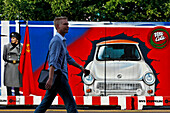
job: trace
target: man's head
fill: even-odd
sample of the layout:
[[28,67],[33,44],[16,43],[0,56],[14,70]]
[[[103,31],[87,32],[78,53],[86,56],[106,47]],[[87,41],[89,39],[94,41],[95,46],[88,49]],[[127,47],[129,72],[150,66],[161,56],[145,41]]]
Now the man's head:
[[62,36],[66,34],[67,33],[68,33],[69,28],[68,24],[69,25],[67,17],[55,17],[54,21],[54,25],[58,33],[60,33]]

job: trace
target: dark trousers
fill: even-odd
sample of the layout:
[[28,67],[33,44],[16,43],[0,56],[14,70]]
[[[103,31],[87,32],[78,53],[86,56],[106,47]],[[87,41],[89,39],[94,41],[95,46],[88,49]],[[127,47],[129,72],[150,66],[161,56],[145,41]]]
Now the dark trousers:
[[[12,90],[11,92],[12,88],[13,87],[7,87],[7,94],[8,96],[12,96]],[[19,96],[20,95],[19,90],[19,88],[18,87],[14,87],[15,95],[15,96]]]
[[55,87],[54,87],[51,89],[46,91],[46,93],[41,103],[36,109],[34,112],[35,113],[45,113],[45,111],[49,108],[57,94],[59,93],[59,94],[63,100],[66,108],[67,109],[67,113],[78,113],[77,110],[75,101],[73,97],[71,89],[67,79],[66,79],[64,75],[59,75],[61,76],[57,76],[55,83]]

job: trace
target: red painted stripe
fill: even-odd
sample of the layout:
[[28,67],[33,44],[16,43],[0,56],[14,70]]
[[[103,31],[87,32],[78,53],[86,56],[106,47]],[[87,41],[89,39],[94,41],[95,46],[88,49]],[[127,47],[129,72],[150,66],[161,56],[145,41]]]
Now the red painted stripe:
[[154,99],[153,95],[152,97],[147,97],[146,95],[146,105],[149,106],[155,106]]
[[64,103],[61,97],[59,95],[58,97],[58,105],[64,105]]
[[127,110],[131,110],[132,108],[132,97],[126,97],[126,108]]
[[76,96],[75,99],[77,105],[84,105],[84,100],[83,96]]
[[7,99],[7,104],[10,105],[16,105],[16,96],[8,96]]
[[170,106],[170,97],[163,97],[163,106]]
[[[138,110],[138,98],[137,96],[134,96],[130,97],[126,97],[126,109],[129,110],[133,109]],[[18,100],[17,101],[16,96],[8,96],[7,99],[7,105],[16,105],[16,104]],[[155,106],[154,97],[155,96],[149,97],[151,96],[146,96],[146,105],[149,106]],[[92,105],[99,105],[103,104],[101,102],[101,97],[99,96],[95,97],[94,95],[92,98]],[[118,105],[118,97],[114,96],[110,96],[109,99],[109,105]],[[79,105],[84,105],[84,101],[85,101],[83,96],[75,96],[75,100],[78,106]],[[34,102],[33,98],[34,100],[33,96],[25,96],[25,105],[33,105],[33,100]],[[163,95],[163,106],[170,106],[170,96],[169,96],[164,97]],[[64,103],[61,97],[59,95],[58,97],[58,105],[64,105]],[[43,96],[42,96],[41,100],[45,97]]]
[[109,104],[112,105],[118,105],[118,97],[109,97],[109,102],[110,100]]
[[33,105],[33,96],[25,96],[25,105]]
[[92,105],[101,105],[101,97],[95,96],[97,97],[92,97]]
[[137,96],[133,96],[132,99],[132,109],[137,110],[138,110],[138,97]]

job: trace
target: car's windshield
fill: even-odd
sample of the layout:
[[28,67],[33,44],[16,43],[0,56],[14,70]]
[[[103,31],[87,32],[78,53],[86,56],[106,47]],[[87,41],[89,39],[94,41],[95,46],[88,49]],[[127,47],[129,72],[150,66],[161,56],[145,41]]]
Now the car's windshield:
[[108,45],[104,46],[106,45],[99,46],[99,48],[97,54],[97,60],[140,60],[140,55],[138,50],[135,44],[110,44]]

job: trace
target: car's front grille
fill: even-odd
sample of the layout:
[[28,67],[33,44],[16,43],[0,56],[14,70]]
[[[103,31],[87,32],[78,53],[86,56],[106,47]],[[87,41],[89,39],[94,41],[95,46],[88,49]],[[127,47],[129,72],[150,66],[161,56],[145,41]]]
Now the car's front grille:
[[[142,87],[140,83],[111,83],[113,82],[109,83],[111,82],[107,83],[106,84],[106,90],[133,90],[142,89]],[[105,88],[105,84],[102,82],[98,82],[97,85],[97,89],[102,90],[104,90]]]

